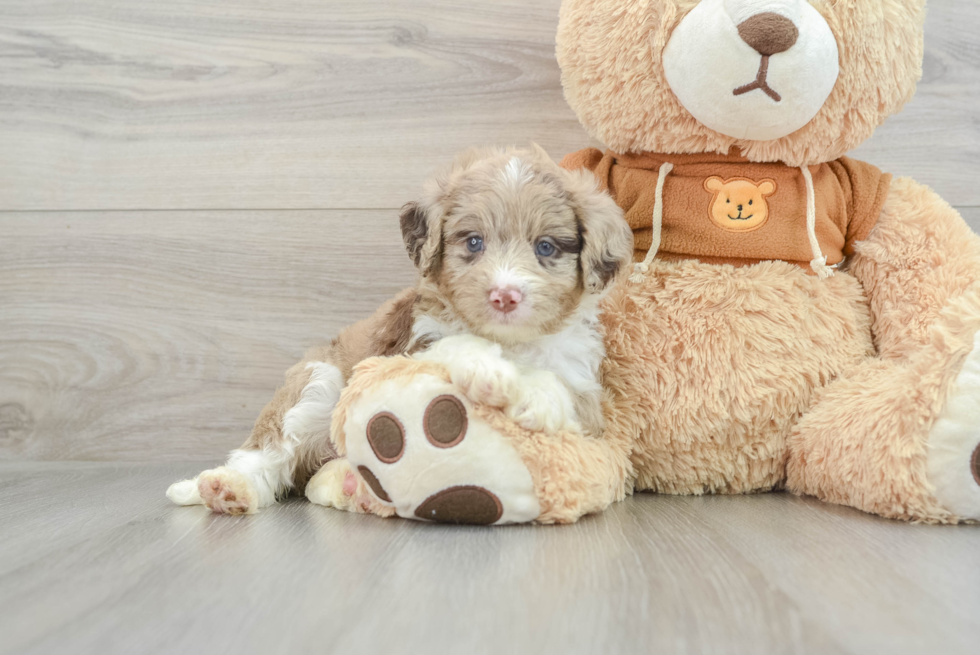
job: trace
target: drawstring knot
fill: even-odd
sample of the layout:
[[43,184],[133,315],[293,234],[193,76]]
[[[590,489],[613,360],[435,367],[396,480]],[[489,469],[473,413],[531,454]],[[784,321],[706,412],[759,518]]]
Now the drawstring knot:
[[807,232],[813,257],[810,263],[811,268],[820,279],[830,278],[834,273],[833,268],[827,265],[827,257],[823,255],[816,233],[816,205],[813,179],[808,167],[803,165],[800,169],[806,184],[806,192],[807,204],[806,208]]

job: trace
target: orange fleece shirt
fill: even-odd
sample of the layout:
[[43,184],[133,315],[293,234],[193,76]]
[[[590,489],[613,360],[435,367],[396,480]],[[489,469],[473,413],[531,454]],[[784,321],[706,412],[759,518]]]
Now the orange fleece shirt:
[[[651,245],[655,195],[660,167],[667,161],[674,166],[664,180],[662,236],[658,259],[696,259],[709,263],[747,265],[770,260],[783,260],[808,269],[813,256],[807,230],[807,192],[802,170],[779,163],[750,163],[743,156],[728,154],[665,155],[650,153],[621,155],[590,148],[567,155],[560,164],[567,169],[587,168],[597,176],[601,187],[611,193],[623,210],[635,237],[635,260],[641,261]],[[816,214],[816,235],[828,265],[835,265],[853,252],[853,244],[866,238],[877,221],[889,189],[891,177],[872,165],[845,157],[835,161],[809,167],[814,186]]]

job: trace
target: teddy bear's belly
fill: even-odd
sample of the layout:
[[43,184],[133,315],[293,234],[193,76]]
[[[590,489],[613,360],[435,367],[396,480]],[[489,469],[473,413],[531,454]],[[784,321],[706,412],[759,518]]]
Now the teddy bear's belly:
[[740,268],[690,262],[655,262],[641,285],[623,281],[605,303],[604,321],[608,354],[603,378],[613,397],[607,409],[607,439],[634,441],[633,458],[637,489],[669,493],[738,493],[769,489],[781,484],[785,476],[786,438],[818,389],[849,367],[873,354],[870,313],[860,283],[844,272],[823,281],[786,262],[767,262]]

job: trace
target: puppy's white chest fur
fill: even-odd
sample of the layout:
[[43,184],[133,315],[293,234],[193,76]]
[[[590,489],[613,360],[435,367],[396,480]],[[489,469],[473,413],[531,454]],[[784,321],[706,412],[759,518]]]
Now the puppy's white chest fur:
[[[565,329],[555,334],[547,335],[516,345],[501,345],[504,358],[520,366],[552,372],[577,394],[597,393],[601,388],[599,381],[599,368],[605,356],[605,348],[599,327],[598,310],[582,308]],[[460,321],[446,322],[426,315],[418,318],[413,326],[413,340],[435,340],[470,333]]]

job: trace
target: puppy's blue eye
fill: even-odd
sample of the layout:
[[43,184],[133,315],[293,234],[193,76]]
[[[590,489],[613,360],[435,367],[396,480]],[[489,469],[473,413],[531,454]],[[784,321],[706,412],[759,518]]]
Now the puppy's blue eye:
[[480,252],[484,249],[484,245],[482,237],[476,236],[470,236],[466,241],[466,245],[469,252],[474,253]]
[[536,246],[536,254],[541,257],[548,257],[552,256],[555,252],[556,248],[553,244],[547,241],[539,241]]

